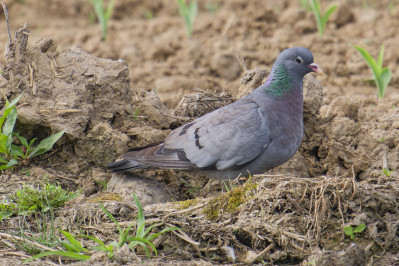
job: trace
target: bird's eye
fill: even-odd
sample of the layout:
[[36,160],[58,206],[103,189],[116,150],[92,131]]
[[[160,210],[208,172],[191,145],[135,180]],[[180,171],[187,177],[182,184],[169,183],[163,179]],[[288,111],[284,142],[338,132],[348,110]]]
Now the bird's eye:
[[303,63],[303,59],[299,56],[296,58],[296,62],[299,63]]

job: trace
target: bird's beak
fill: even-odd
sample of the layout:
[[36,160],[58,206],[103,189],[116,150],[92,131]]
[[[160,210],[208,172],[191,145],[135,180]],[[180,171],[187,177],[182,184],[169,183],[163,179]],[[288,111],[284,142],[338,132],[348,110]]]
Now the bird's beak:
[[307,66],[313,70],[311,71],[318,73],[316,74],[324,75],[324,73],[321,68],[318,67],[317,64],[313,63],[308,65]]

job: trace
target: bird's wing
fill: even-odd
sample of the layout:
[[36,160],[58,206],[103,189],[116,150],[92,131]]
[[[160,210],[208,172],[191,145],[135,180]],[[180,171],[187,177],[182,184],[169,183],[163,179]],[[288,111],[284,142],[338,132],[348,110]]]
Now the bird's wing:
[[224,170],[233,167],[243,165],[251,161],[261,154],[268,146],[271,142],[270,132],[267,121],[260,109],[258,104],[253,100],[246,98],[201,117],[194,121],[176,129],[165,139],[165,148],[173,150],[179,150],[183,151],[190,162],[200,168],[214,167],[219,170]]

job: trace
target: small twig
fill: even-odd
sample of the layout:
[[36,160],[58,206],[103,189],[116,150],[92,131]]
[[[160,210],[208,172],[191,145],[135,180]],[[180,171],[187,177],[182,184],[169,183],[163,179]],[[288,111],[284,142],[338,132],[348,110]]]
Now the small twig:
[[178,211],[170,213],[167,215],[163,217],[163,221],[164,220],[169,217],[173,215],[176,215],[188,212],[204,207],[206,204],[204,203],[202,204],[201,204],[194,206],[193,207]]
[[77,184],[79,181],[72,178],[67,177],[63,176],[62,176],[58,174],[53,170],[51,169],[46,169],[46,171],[47,171],[59,178],[62,178],[73,182]]
[[246,262],[246,263],[251,264],[252,264],[260,258],[262,257],[274,247],[275,245],[276,244],[272,243],[271,244],[258,254],[253,258],[247,261]]
[[247,67],[246,66],[245,62],[240,52],[238,52],[240,51],[236,49],[235,51],[236,53],[236,57],[244,73],[248,71]]
[[222,36],[225,36],[226,35],[228,31],[231,27],[235,19],[235,15],[233,14],[231,14],[231,15],[227,21],[224,27],[222,32]]
[[54,249],[48,247],[32,241],[24,238],[9,234],[5,233],[0,233],[0,237],[1,236],[8,238],[17,240],[27,242],[42,249],[50,251],[56,251],[58,250]]
[[357,190],[357,186],[355,178],[356,178],[356,176],[354,171],[354,167],[352,164],[352,178],[353,192],[350,199],[351,200],[353,199],[355,195]]
[[28,258],[32,257],[31,256],[24,254],[16,252],[7,252],[3,254],[6,255],[10,255],[23,257]]
[[12,43],[11,32],[10,33],[9,20],[8,11],[6,6],[4,2],[2,2],[2,4],[5,16],[7,29],[9,38],[10,45]]
[[[198,246],[200,245],[200,243],[195,241],[188,236],[185,232],[181,231],[172,230],[171,232],[183,240],[191,244],[197,252],[197,255],[200,257],[202,257],[201,253]],[[173,227],[173,225],[168,223],[165,224],[168,226]]]

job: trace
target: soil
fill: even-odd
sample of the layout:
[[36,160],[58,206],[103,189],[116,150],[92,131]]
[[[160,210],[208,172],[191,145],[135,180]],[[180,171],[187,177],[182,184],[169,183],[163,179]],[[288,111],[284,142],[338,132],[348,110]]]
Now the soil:
[[[10,46],[4,15],[0,14],[0,42],[7,50],[0,57],[2,75],[0,79],[1,96],[0,107],[5,105],[4,96],[12,99],[24,92],[18,106],[18,121],[15,130],[29,139],[35,137],[42,139],[63,129],[68,131],[50,153],[34,158],[26,168],[6,171],[1,175],[0,195],[3,200],[23,184],[37,184],[46,176],[70,190],[82,189],[82,195],[55,212],[55,225],[72,233],[82,232],[110,242],[118,238],[115,226],[103,213],[97,203],[99,199],[122,225],[134,224],[137,213],[131,194],[135,192],[144,207],[148,225],[156,223],[155,231],[167,226],[179,226],[185,230],[168,234],[155,240],[159,256],[149,259],[139,250],[136,255],[126,248],[119,250],[111,261],[99,251],[83,264],[178,265],[250,264],[283,265],[398,265],[399,239],[399,125],[398,50],[399,4],[394,1],[321,1],[322,10],[334,2],[339,6],[327,24],[324,35],[319,36],[313,14],[300,6],[300,1],[242,0],[221,1],[209,0],[199,1],[199,14],[194,23],[192,38],[188,36],[174,0],[118,0],[109,24],[107,40],[102,42],[100,29],[89,1],[84,0],[4,1],[8,6],[12,41]],[[307,47],[314,53],[315,62],[324,70],[325,76],[307,76],[304,85],[304,112],[305,134],[301,148],[289,162],[262,175],[257,175],[248,180],[222,182],[184,172],[158,170],[140,171],[124,174],[110,174],[104,167],[128,149],[162,141],[175,128],[197,117],[229,103],[251,91],[264,81],[277,55],[284,49],[293,46]],[[393,76],[384,99],[378,99],[370,68],[352,45],[360,45],[376,57],[381,45],[385,46],[384,65],[391,69]],[[26,255],[2,236],[0,240],[0,263],[19,265]],[[1,232],[17,232],[18,218],[0,220]],[[351,239],[344,234],[344,226],[366,224],[366,229]],[[45,258],[31,264],[58,263],[57,259]],[[26,222],[35,232],[35,221],[27,218]],[[383,169],[392,170],[390,175],[384,174]],[[63,261],[68,264],[81,265],[71,261]]]

